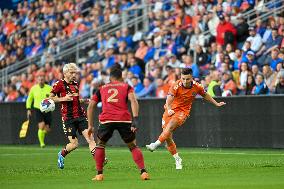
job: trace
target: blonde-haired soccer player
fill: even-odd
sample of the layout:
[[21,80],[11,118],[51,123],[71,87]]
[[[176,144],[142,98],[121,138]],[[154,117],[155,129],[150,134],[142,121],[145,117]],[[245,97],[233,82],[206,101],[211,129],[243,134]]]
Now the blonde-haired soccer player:
[[79,92],[79,85],[76,81],[78,72],[80,71],[75,63],[64,64],[63,71],[64,79],[57,81],[53,86],[51,93],[50,98],[56,102],[61,102],[61,112],[63,124],[63,130],[69,141],[69,142],[58,154],[58,167],[63,170],[64,166],[64,159],[71,151],[75,150],[78,146],[78,140],[77,133],[84,136],[89,145],[90,152],[94,158],[96,144],[94,140],[93,134],[88,128],[88,124],[85,110],[80,104],[87,101],[80,99]]

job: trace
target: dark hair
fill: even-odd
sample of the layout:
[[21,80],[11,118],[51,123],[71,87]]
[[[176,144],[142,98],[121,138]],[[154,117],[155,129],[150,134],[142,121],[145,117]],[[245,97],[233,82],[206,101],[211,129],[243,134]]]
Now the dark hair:
[[12,84],[14,85],[11,85],[11,87],[13,90],[17,90],[16,85]]
[[134,76],[130,79],[138,79],[136,80],[140,79],[136,76]]
[[191,76],[193,72],[191,68],[184,68],[183,70],[182,68],[181,74],[185,75],[189,75],[190,74]]
[[147,45],[146,41],[143,39],[139,41],[144,43],[144,45]]
[[101,71],[101,75],[106,75],[104,76],[108,75],[106,71]]
[[122,70],[122,69],[121,65],[116,63],[117,64],[115,64],[110,68],[111,70],[114,69],[118,69]]
[[263,81],[264,79],[264,75],[262,73],[258,73],[257,75],[258,77],[258,75],[262,77]]
[[118,79],[122,78],[122,71],[120,66],[113,66],[110,70],[110,77],[112,77]]
[[269,66],[270,68],[270,64],[267,62],[265,62],[262,67]]

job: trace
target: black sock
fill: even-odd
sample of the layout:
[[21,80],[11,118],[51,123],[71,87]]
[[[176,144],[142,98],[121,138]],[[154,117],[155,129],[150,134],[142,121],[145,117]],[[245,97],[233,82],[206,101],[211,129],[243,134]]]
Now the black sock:
[[65,148],[61,150],[61,155],[64,157],[69,153],[66,148],[65,146]]
[[144,172],[148,172],[144,169],[141,169],[141,174],[143,174]]

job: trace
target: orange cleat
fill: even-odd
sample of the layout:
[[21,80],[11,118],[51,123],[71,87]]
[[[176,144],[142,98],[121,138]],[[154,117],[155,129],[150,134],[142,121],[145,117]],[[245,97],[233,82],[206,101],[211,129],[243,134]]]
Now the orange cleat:
[[98,174],[100,175],[96,175],[93,179],[92,177],[92,181],[103,181],[104,179],[103,174]]
[[144,180],[150,180],[149,174],[147,172],[143,172],[141,175],[141,179]]

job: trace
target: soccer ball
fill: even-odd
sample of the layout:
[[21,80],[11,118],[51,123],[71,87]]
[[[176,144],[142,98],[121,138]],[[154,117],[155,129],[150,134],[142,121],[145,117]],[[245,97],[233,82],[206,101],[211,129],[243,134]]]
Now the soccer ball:
[[50,112],[55,110],[55,104],[53,100],[49,99],[45,99],[41,101],[40,106],[40,111],[46,113]]

